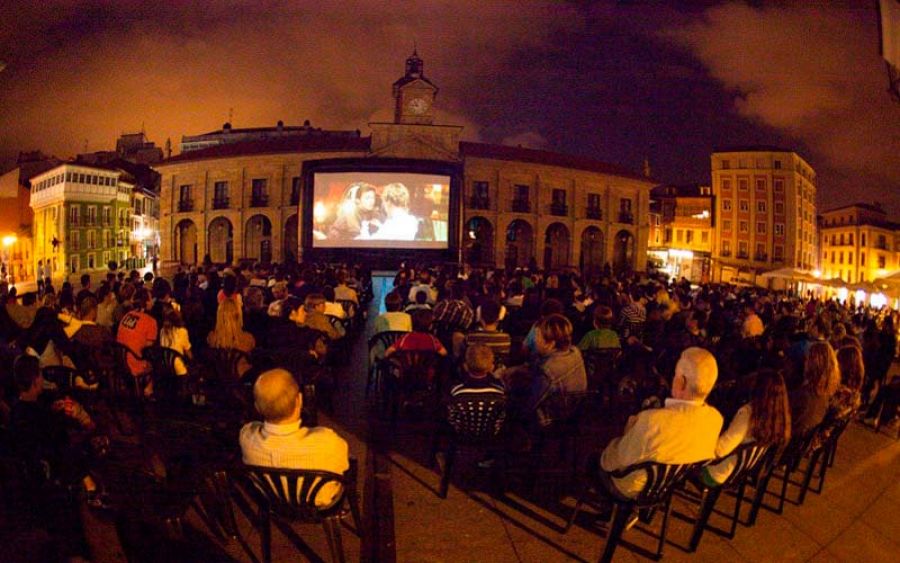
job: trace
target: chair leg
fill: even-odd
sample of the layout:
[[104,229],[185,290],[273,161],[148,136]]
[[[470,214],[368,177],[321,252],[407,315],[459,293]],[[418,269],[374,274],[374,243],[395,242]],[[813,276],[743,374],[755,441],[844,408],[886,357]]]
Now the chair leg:
[[624,531],[628,521],[633,511],[633,506],[629,504],[616,504],[614,508],[614,512],[611,526],[608,532],[602,554],[599,560],[602,563],[608,563],[612,561],[612,557]]
[[362,538],[363,534],[358,493],[355,485],[348,489],[347,495],[347,499],[356,531],[358,536]]
[[567,533],[574,523],[576,519],[577,515],[581,508],[584,502],[584,497],[587,493],[587,491],[583,491],[578,497],[574,508],[572,513],[567,522],[564,529],[564,533]]
[[814,473],[822,454],[822,450],[820,449],[812,454],[805,472],[804,478],[797,503],[803,505],[806,495],[810,488],[810,484]]
[[737,527],[740,517],[740,513],[746,490],[746,477],[741,483],[736,493],[735,508],[732,518],[730,528],[727,534],[728,539],[733,539],[735,535]]
[[447,496],[452,469],[455,460],[456,452],[456,446],[451,443],[446,453],[445,464],[441,478],[439,493],[440,498],[446,498]]
[[262,556],[263,563],[271,563],[271,518],[267,510],[264,509],[260,511],[260,533]]
[[692,552],[696,551],[711,515],[712,511],[721,492],[719,488],[712,489],[705,486],[702,492],[698,517],[695,521],[689,544],[688,551]]
[[754,498],[746,524],[749,528],[755,525],[759,510],[763,502],[771,476],[771,470],[764,476],[760,476],[756,484]]
[[332,561],[335,563],[344,563],[345,559],[340,528],[340,519],[336,517],[330,517],[323,520],[323,526],[325,530],[329,545]]
[[784,467],[784,471],[782,476],[780,476],[782,479],[782,485],[781,492],[779,498],[779,502],[778,506],[775,511],[778,514],[782,514],[784,507],[786,499],[787,491],[791,473],[792,473],[788,467]]
[[[656,556],[657,560],[661,558],[663,553],[667,533],[668,523],[672,508],[671,493],[667,498],[665,505]],[[711,507],[715,504],[715,498],[712,502]],[[715,494],[716,498],[718,498],[718,494]],[[706,519],[708,520],[708,514]],[[698,542],[699,544],[699,537]]]

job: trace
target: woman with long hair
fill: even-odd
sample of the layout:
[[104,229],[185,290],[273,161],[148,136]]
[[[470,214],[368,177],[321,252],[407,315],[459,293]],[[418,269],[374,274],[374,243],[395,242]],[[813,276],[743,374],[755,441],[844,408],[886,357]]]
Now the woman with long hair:
[[216,314],[216,324],[214,330],[208,335],[208,344],[215,348],[235,348],[245,352],[250,352],[255,346],[255,340],[251,333],[243,331],[241,310],[234,299],[226,299],[219,304]]
[[790,395],[792,418],[792,433],[796,436],[800,436],[812,430],[823,421],[827,413],[830,401],[840,383],[840,373],[836,355],[831,345],[826,342],[815,342],[810,345],[805,358],[803,373],[804,379],[802,386]]
[[781,373],[773,369],[762,369],[757,374],[750,402],[741,407],[737,412],[728,428],[720,435],[716,449],[716,456],[720,462],[704,467],[702,477],[705,484],[709,486],[717,486],[722,483],[731,475],[736,463],[735,455],[728,455],[741,444],[752,443],[763,446],[768,445],[778,447],[787,443],[791,435],[791,415],[786,384]]
[[861,406],[861,390],[865,375],[865,368],[861,350],[855,346],[842,346],[836,354],[841,379],[839,387],[831,398],[829,405],[829,418],[838,419],[848,416]]
[[[162,306],[162,328],[160,332],[160,345],[173,350],[181,354],[188,360],[192,359],[191,346],[188,332],[185,326],[179,311],[174,308],[171,304],[165,303]],[[184,362],[178,357],[175,362],[175,371],[176,375],[181,376],[187,375],[188,371]]]

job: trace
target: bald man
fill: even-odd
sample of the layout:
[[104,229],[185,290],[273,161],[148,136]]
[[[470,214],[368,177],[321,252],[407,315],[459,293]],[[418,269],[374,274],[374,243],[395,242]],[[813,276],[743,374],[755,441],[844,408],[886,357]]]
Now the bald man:
[[264,372],[254,384],[254,398],[256,408],[264,418],[264,422],[255,421],[246,424],[240,431],[240,442],[244,464],[291,469],[302,469],[326,471],[342,474],[349,468],[347,442],[331,429],[323,427],[305,428],[300,423],[302,399],[297,383],[288,371],[281,369],[275,369]]
[[690,347],[682,353],[676,367],[672,387],[672,397],[667,399],[663,408],[647,409],[629,418],[624,434],[610,443],[603,452],[600,461],[600,479],[614,495],[632,498],[641,491],[646,482],[646,474],[642,471],[635,472],[622,478],[610,478],[607,473],[647,461],[652,461],[669,464],[685,464],[713,459],[718,438],[723,425],[723,417],[716,409],[706,404],[705,400],[715,385],[718,371],[716,361],[711,353],[702,348]]

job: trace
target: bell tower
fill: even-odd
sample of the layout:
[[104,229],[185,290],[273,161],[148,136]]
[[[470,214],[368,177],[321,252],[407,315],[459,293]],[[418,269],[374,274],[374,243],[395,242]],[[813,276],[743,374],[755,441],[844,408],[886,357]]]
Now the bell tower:
[[395,107],[394,122],[398,124],[413,124],[430,125],[434,123],[434,111],[433,106],[438,89],[424,74],[424,62],[415,51],[406,59],[405,74],[393,84],[393,94],[395,101]]

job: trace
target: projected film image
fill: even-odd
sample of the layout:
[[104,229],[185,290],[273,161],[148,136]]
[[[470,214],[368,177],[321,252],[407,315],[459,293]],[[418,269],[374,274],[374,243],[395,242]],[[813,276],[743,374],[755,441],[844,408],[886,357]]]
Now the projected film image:
[[312,237],[313,247],[325,248],[354,247],[367,248],[444,249],[448,246],[449,202],[450,177],[443,175],[385,172],[330,172],[314,174],[313,182]]

